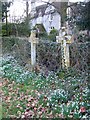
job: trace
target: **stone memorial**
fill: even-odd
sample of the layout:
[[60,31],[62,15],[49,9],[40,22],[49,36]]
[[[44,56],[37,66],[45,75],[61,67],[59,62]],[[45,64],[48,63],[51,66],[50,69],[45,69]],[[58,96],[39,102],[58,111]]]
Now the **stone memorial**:
[[65,27],[62,27],[61,32],[60,30],[59,36],[56,36],[56,42],[61,44],[61,48],[62,62],[62,67],[65,68],[66,67],[67,69],[70,65],[70,61],[69,52],[69,44],[73,43],[72,42],[71,38],[72,40],[72,36],[71,35],[67,35]]
[[34,66],[35,66],[36,62],[36,44],[37,44],[39,39],[36,37],[36,30],[32,30],[31,33],[30,37],[29,38],[29,42],[31,42],[31,65]]

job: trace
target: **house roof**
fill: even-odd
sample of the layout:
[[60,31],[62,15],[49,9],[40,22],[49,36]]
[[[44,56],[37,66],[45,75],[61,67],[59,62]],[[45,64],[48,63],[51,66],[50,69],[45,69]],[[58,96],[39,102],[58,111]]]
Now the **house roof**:
[[40,10],[42,14],[42,16],[44,16],[46,8],[47,8],[47,4],[44,4],[36,7],[36,12],[32,18],[30,19],[37,18],[38,17]]
[[[48,4],[42,4],[44,5],[37,6],[36,9],[36,13],[35,13],[33,18],[30,19],[37,18],[38,17],[40,10],[42,14],[43,17],[46,13],[45,12],[45,11],[48,6]],[[54,2],[50,4],[56,8],[56,9],[53,13],[57,11],[57,12],[61,14],[62,12],[62,10],[63,6],[67,3],[65,2]],[[50,14],[52,12],[47,13]]]
[[41,9],[42,17],[45,13],[45,11],[47,7],[47,4],[43,4],[45,5],[41,5],[37,7],[36,8],[36,12],[38,15]]

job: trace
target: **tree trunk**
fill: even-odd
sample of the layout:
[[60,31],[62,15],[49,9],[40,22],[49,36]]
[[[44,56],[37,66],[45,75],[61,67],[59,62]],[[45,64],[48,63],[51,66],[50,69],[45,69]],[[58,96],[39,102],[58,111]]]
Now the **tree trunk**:
[[8,36],[8,30],[7,23],[8,25],[7,16],[7,9],[6,11],[6,36]]

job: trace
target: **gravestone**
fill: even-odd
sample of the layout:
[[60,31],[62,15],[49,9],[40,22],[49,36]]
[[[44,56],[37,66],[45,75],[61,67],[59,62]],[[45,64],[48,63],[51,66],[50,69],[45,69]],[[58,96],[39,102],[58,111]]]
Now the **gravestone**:
[[31,42],[31,65],[34,66],[35,66],[36,62],[36,44],[37,44],[39,39],[36,37],[36,30],[32,30],[31,33],[30,37],[29,38],[29,42]]
[[71,35],[67,35],[66,32],[66,31],[65,27],[62,27],[62,29],[59,34],[59,36],[56,36],[56,42],[61,44],[61,48],[62,62],[62,68],[66,68],[65,67],[67,68],[70,67],[70,63],[69,50],[69,44],[73,43],[72,42],[72,36]]

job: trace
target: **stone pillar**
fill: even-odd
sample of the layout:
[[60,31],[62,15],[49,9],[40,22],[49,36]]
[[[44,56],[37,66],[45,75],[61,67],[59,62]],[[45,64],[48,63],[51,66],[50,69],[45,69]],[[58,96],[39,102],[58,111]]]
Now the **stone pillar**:
[[29,42],[31,42],[31,64],[33,67],[36,63],[36,44],[37,44],[39,39],[37,38],[36,37],[36,31],[34,30],[32,31],[31,32],[31,36],[30,34]]

